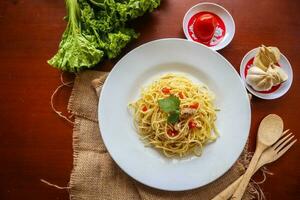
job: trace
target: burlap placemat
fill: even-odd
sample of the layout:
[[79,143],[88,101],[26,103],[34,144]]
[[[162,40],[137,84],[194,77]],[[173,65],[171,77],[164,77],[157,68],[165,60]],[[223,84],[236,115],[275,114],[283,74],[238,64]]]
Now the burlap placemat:
[[[74,166],[71,174],[70,183],[70,199],[75,200],[96,200],[100,199],[111,200],[131,199],[152,200],[189,200],[210,199],[220,192],[236,179],[243,173],[245,168],[240,160],[236,162],[232,168],[220,178],[207,186],[192,190],[180,192],[170,192],[154,189],[137,182],[120,169],[111,158],[106,149],[103,143],[98,126],[97,118],[98,96],[100,93],[102,85],[107,75],[105,72],[91,71],[85,71],[77,76],[75,80],[73,90],[70,98],[68,107],[69,111],[75,115],[75,123],[73,133]],[[243,199],[249,199],[248,195]]]

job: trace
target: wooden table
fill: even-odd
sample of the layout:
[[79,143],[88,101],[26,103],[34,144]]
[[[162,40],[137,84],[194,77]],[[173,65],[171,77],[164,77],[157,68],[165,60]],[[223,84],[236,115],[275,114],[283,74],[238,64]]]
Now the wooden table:
[[[65,13],[64,0],[0,0],[0,65],[0,153],[1,157],[0,172],[0,199],[41,199],[45,200],[62,199],[68,199],[68,192],[50,187],[40,182],[41,178],[62,186],[67,186],[72,166],[72,126],[53,112],[50,106],[50,97],[55,88],[60,84],[60,72],[49,66],[46,62],[55,52],[66,24],[63,20]],[[280,99],[268,101],[255,98],[251,102],[252,110],[251,142],[253,149],[254,140],[259,122],[266,115],[270,113],[277,113],[284,119],[285,127],[291,129],[299,139],[300,117],[299,107],[300,95],[300,80],[297,76],[300,72],[300,1],[288,0],[270,0],[266,1],[254,0],[225,0],[221,1],[212,1],[223,5],[233,15],[236,25],[236,34],[230,45],[219,52],[226,58],[238,69],[241,61],[245,53],[261,44],[277,46],[288,58],[293,66],[294,74],[294,82],[289,92]],[[193,5],[200,2],[196,0],[163,0],[160,8],[152,14],[148,14],[134,22],[133,25],[141,34],[140,38],[129,45],[124,51],[125,53],[146,42],[156,39],[170,37],[184,38],[181,26],[182,19],[186,11]],[[270,165],[269,168],[273,173],[262,186],[268,199],[289,200],[300,199],[300,176],[299,163],[300,147],[299,142],[287,154],[277,162]],[[61,110],[65,110],[71,89],[65,88],[58,95],[54,102]],[[111,62],[102,63],[95,69],[109,71],[124,54]]]

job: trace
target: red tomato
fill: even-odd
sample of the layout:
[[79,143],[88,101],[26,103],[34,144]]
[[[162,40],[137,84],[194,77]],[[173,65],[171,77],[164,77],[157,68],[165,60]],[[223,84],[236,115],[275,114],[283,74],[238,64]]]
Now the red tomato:
[[199,107],[199,103],[196,102],[196,103],[191,104],[189,107],[193,109],[197,109]]
[[170,129],[168,129],[167,134],[172,137],[176,137],[174,136],[178,135],[178,131]]
[[142,111],[145,112],[147,111],[147,107],[145,106],[143,106]]
[[214,16],[210,14],[203,14],[197,18],[194,24],[194,32],[196,36],[198,39],[203,41],[206,42],[210,41],[214,34],[217,24],[216,20]]
[[165,88],[162,89],[162,92],[165,94],[170,94],[170,89],[165,87]]
[[178,92],[180,93],[178,94],[181,99],[184,99],[184,96],[182,92]]
[[197,124],[193,121],[195,120],[190,120],[188,124],[190,130],[191,129],[198,127],[197,126]]

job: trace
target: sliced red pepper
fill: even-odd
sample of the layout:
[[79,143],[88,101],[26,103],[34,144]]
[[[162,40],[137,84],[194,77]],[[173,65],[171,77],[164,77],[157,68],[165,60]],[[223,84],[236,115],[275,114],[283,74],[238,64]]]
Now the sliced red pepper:
[[197,109],[199,107],[199,103],[195,102],[196,103],[191,104],[189,107],[193,109]]
[[162,90],[163,93],[166,94],[170,94],[171,90],[168,88],[164,87]]
[[181,99],[184,99],[184,94],[181,92],[178,93],[178,94]]
[[148,110],[146,106],[143,106],[142,109],[143,112],[146,112]]
[[198,127],[197,126],[196,122],[194,120],[190,120],[188,124],[190,130],[191,129]]
[[178,131],[170,129],[168,129],[167,134],[172,137],[176,137],[174,136],[178,135]]

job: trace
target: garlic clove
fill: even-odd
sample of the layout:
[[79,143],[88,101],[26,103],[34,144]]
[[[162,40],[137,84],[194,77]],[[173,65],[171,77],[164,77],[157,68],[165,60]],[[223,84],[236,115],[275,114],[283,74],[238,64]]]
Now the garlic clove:
[[281,54],[278,48],[276,47],[268,47],[267,49],[269,50],[267,51],[271,53],[269,54],[268,54],[272,59],[274,63],[278,63],[280,59],[280,54]]
[[272,87],[273,83],[271,76],[257,66],[252,66],[248,71],[248,73],[246,77],[246,82],[254,89],[258,91],[264,91],[269,89]]
[[247,83],[252,86],[255,85],[257,85],[262,79],[261,75],[247,75],[246,80]]
[[263,80],[262,78],[255,87],[257,91],[265,91],[270,90],[273,86],[274,85],[273,80],[271,76],[267,75]]
[[267,70],[267,67],[265,67],[269,65],[269,64],[268,60],[265,58],[264,54],[264,50],[263,48],[259,48],[258,53],[255,55],[253,64],[258,67],[265,71]]
[[248,73],[249,74],[253,75],[251,74],[263,75],[261,74],[266,75],[267,74],[266,71],[262,70],[261,68],[254,65],[253,66],[249,68]]
[[269,65],[275,63],[277,63],[280,59],[280,52],[278,48],[276,47],[267,47],[263,45],[259,48],[259,49],[257,53],[254,58],[254,65],[255,65],[265,71],[267,71]]
[[273,65],[274,70],[275,69],[279,76],[281,80],[281,82],[283,82],[287,80],[288,78],[288,76],[286,72],[281,68],[275,65]]
[[272,66],[274,65],[270,65],[266,73],[270,75],[272,77],[273,81],[273,85],[275,86],[281,83],[282,82],[280,77],[278,73],[277,74],[277,70]]
[[272,54],[268,49],[266,46],[262,45],[262,47],[260,47],[260,58],[265,67],[268,67],[273,60],[272,59],[270,56],[270,54]]

